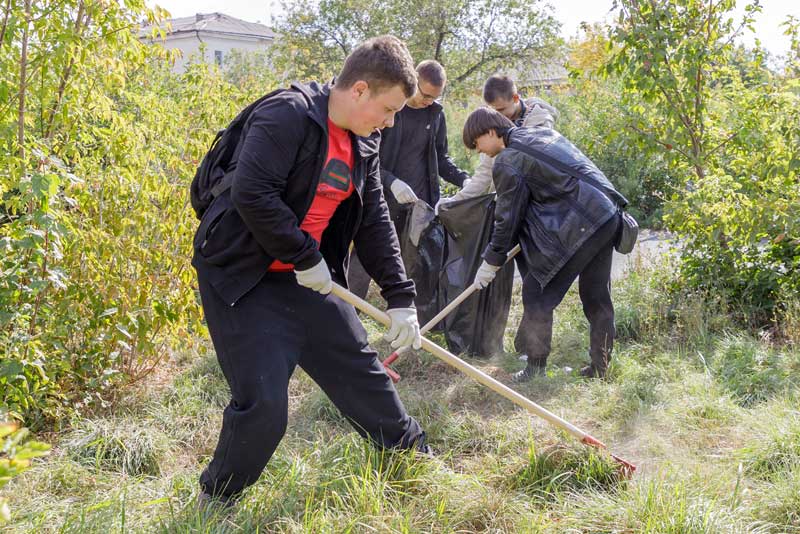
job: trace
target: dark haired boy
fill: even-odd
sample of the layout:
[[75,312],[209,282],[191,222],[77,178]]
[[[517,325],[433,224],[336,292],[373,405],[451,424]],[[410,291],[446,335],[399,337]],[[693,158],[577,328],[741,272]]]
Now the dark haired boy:
[[[540,126],[555,128],[555,122],[559,115],[558,111],[544,100],[534,97],[523,99],[518,92],[514,81],[507,76],[499,75],[493,75],[486,80],[483,90],[483,97],[487,106],[498,111],[513,122],[515,126],[530,128]],[[492,180],[492,167],[494,159],[481,153],[478,165],[471,178],[467,180],[463,188],[451,197],[441,199],[436,208],[437,214],[440,206],[446,204],[486,194],[494,191]]]
[[584,312],[590,324],[590,364],[580,371],[586,377],[604,377],[610,359],[615,335],[614,312],[610,289],[610,276],[614,244],[620,227],[620,208],[628,204],[594,163],[558,132],[549,127],[517,128],[506,116],[492,109],[482,107],[471,114],[464,125],[463,138],[465,146],[495,159],[491,174],[498,194],[493,232],[474,281],[475,288],[481,289],[490,283],[506,259],[507,253],[517,242],[521,245],[523,260],[523,316],[516,339],[517,350],[528,354],[527,367],[514,375],[514,381],[527,381],[534,375],[544,373],[551,346],[553,312],[577,277]]

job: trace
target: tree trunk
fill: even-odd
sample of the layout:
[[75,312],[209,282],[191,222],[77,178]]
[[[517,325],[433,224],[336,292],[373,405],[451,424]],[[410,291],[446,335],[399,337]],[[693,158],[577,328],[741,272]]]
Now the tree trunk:
[[25,134],[24,130],[25,122],[25,114],[26,94],[27,86],[26,82],[27,72],[27,54],[31,15],[31,0],[25,0],[25,22],[23,32],[21,47],[19,84],[18,121],[17,141],[19,146],[19,154],[21,162],[22,174],[24,177],[26,165],[25,159],[26,155],[25,150]]
[[4,40],[8,22],[12,8],[11,0],[7,0],[6,5],[4,9],[4,13],[2,26],[0,29],[0,49],[2,47]]
[[[75,61],[74,56],[70,55],[67,65],[61,76],[57,93],[55,100],[50,110],[45,128],[44,135],[45,138],[51,138],[53,131],[53,126],[55,117],[60,107],[67,84],[73,70]],[[75,39],[80,40],[80,33],[83,25],[84,9],[84,4],[82,0],[79,4],[74,26]],[[88,16],[86,22],[88,25]]]

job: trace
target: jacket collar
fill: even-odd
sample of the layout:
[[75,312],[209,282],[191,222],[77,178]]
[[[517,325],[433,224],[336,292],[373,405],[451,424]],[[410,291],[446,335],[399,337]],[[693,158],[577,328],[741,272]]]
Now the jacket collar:
[[[323,130],[327,134],[328,129],[327,125],[328,113],[328,108],[332,81],[321,86],[318,82],[312,82],[305,84],[294,82],[292,87],[302,93],[306,98],[309,104],[308,113],[309,117],[317,123]],[[377,155],[379,147],[380,134],[376,132],[367,137],[358,136],[352,133],[350,134],[354,141],[354,145],[360,158],[365,158]]]
[[519,127],[514,126],[516,127],[510,127],[505,133],[503,137],[506,148],[510,146],[512,141],[512,137],[519,128]]

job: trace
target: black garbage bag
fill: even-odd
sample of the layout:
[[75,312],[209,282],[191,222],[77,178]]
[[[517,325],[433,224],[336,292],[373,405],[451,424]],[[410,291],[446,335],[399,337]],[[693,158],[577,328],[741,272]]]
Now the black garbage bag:
[[[454,299],[472,283],[482,260],[482,254],[489,240],[492,231],[495,202],[494,193],[441,205],[438,213],[447,235],[446,256],[442,273],[439,279],[439,297],[442,307]],[[500,271],[488,287],[473,294],[443,320],[445,336],[449,351],[488,357],[503,350],[503,338],[511,302],[514,277],[514,262],[509,262]]]
[[393,220],[397,230],[401,248],[401,252],[407,276],[415,282],[417,296],[415,300],[420,326],[424,325],[440,311],[439,286],[439,277],[444,262],[446,241],[445,231],[440,221],[436,218],[433,208],[421,199],[414,203],[401,205],[397,204],[390,205]]

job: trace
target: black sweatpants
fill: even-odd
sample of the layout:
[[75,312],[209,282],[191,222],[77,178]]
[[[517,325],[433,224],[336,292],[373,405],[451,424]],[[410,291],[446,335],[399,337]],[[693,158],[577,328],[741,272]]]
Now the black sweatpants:
[[613,254],[613,247],[619,228],[619,216],[615,216],[586,241],[548,284],[542,288],[537,280],[529,274],[524,275],[522,292],[523,314],[515,339],[515,348],[519,353],[528,354],[528,366],[544,366],[551,349],[553,313],[574,281],[579,277],[579,293],[585,315],[590,324],[590,356],[592,364],[598,369],[606,369],[612,350],[615,336],[614,311],[611,295],[610,278]]
[[367,335],[352,306],[332,295],[325,296],[297,284],[293,273],[268,273],[261,282],[234,306],[228,306],[201,276],[199,286],[205,315],[219,363],[231,390],[231,399],[223,414],[222,428],[212,461],[199,480],[206,493],[227,496],[235,495],[256,481],[286,431],[288,411],[288,381],[298,363],[324,391],[360,434],[382,448],[424,446],[424,433],[417,422],[408,415],[393,385],[367,341]]

